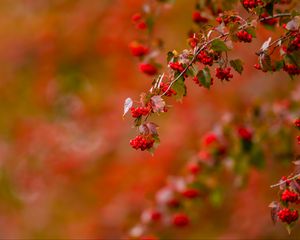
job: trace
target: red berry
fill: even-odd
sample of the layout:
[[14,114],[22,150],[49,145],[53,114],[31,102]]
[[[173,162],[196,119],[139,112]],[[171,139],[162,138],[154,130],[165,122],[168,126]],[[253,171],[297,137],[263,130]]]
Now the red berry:
[[297,210],[287,209],[289,208],[285,208],[281,210],[277,213],[277,214],[279,218],[282,222],[287,222],[285,223],[289,224],[297,220],[298,218],[298,212]]
[[147,28],[147,24],[143,21],[141,22],[136,25],[137,29],[144,30]]
[[157,70],[156,66],[152,65],[154,64],[146,63],[141,63],[139,66],[140,70],[144,73],[151,76],[157,74],[158,70]]
[[197,189],[189,188],[191,189],[187,189],[182,192],[182,195],[187,198],[191,199],[195,198],[199,196],[199,191]]
[[289,202],[293,203],[298,201],[298,197],[299,197],[297,193],[294,192],[289,190],[290,189],[286,189],[281,195],[281,200],[284,202]]
[[218,140],[217,136],[215,136],[217,135],[213,133],[209,133],[204,136],[202,141],[204,146],[208,146],[212,144],[217,142]]
[[184,67],[183,67],[182,63],[174,62],[170,62],[169,65],[170,68],[175,71],[182,72],[184,71]]
[[186,214],[182,213],[176,213],[178,214],[174,214],[172,218],[172,222],[174,226],[179,227],[184,227],[188,225],[190,221],[189,220],[188,216]]
[[194,162],[195,163],[189,163],[187,167],[187,169],[191,174],[196,175],[201,171],[200,165],[198,163]]
[[207,23],[208,21],[208,19],[202,16],[200,12],[199,11],[195,11],[194,13],[193,11],[192,18],[195,23]]
[[300,128],[300,119],[296,119],[294,122],[294,125],[298,128]]
[[134,41],[135,42],[131,42],[129,45],[130,51],[131,49],[131,54],[134,56],[138,56],[138,57],[146,55],[149,51],[149,49],[145,46],[139,43]]
[[139,22],[137,21],[141,20],[142,16],[140,13],[136,13],[134,14],[133,14],[131,18],[134,23]]
[[252,131],[249,129],[244,127],[240,127],[237,129],[239,137],[244,140],[247,141],[251,141],[252,139]]

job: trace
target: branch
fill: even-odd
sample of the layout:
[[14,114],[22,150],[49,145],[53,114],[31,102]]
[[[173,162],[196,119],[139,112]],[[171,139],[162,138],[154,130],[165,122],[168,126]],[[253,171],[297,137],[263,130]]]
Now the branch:
[[281,185],[286,183],[287,182],[295,179],[300,177],[300,174],[298,174],[290,178],[285,179],[287,180],[282,180],[282,181],[276,184],[271,185],[270,187],[273,188]]
[[261,22],[267,20],[274,19],[275,18],[286,17],[291,16],[291,13],[281,13],[271,16],[265,17],[258,20]]

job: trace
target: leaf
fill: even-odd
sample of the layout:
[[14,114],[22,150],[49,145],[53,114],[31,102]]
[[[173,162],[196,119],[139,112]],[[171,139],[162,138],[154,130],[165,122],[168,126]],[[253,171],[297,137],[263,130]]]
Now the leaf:
[[267,41],[264,42],[260,50],[262,51],[260,52],[263,52],[268,49],[269,45],[270,45],[271,41],[272,38],[270,36]]
[[133,104],[133,102],[131,98],[127,98],[124,103],[124,109],[123,118],[132,106]]
[[184,96],[186,96],[187,91],[186,88],[184,81],[184,78],[182,77],[180,78],[172,85],[172,89],[177,93],[175,96],[176,100],[181,101]]
[[260,60],[260,64],[262,68],[263,71],[268,71],[272,70],[271,59],[269,55],[267,54],[262,54],[259,59]]
[[151,103],[153,111],[154,112],[163,112],[164,110],[165,105],[166,105],[164,100],[163,100],[161,96],[153,96],[151,99]]
[[278,217],[277,213],[279,212],[280,208],[280,204],[278,202],[274,201],[270,203],[269,206],[271,209],[271,218],[274,224],[276,224],[277,220],[278,222]]
[[234,69],[236,71],[240,74],[242,73],[244,68],[243,67],[243,62],[239,59],[234,59],[236,60],[232,60],[231,59],[230,64]]
[[199,80],[203,87],[207,88],[208,89],[210,88],[211,84],[211,77],[209,68],[205,67],[203,70],[199,71],[199,73],[197,75],[198,80]]
[[256,38],[256,32],[254,27],[250,27],[246,29],[245,30],[245,31],[252,35],[253,38]]
[[219,52],[228,51],[229,49],[224,42],[224,41],[217,39],[216,39],[212,41],[211,45],[211,49],[217,52]]
[[286,29],[290,31],[294,31],[298,30],[299,26],[300,26],[300,22],[299,17],[296,17],[294,18],[286,24]]
[[154,135],[158,135],[157,128],[158,130],[158,125],[152,122],[149,122],[145,124],[147,127],[150,133],[150,134]]
[[143,124],[138,127],[140,128],[138,128],[140,133],[146,135],[150,134],[149,133],[149,129],[146,124]]
[[265,6],[265,8],[266,12],[271,16],[273,16],[274,2],[274,1],[270,2]]

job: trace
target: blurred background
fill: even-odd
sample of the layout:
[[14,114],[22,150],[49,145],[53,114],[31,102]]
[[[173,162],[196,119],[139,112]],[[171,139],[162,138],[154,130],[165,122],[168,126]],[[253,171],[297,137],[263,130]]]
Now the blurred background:
[[[165,182],[166,176],[179,174],[186,161],[198,150],[202,133],[209,130],[226,112],[233,112],[242,116],[249,105],[268,99],[272,102],[288,95],[292,84],[286,75],[275,74],[271,75],[252,70],[256,59],[254,52],[249,51],[249,47],[238,46],[233,55],[247,60],[244,75],[236,75],[230,83],[216,83],[211,91],[199,87],[188,81],[188,97],[181,103],[172,102],[173,108],[158,120],[162,143],[154,155],[133,150],[129,145],[129,140],[137,133],[131,127],[131,118],[122,119],[124,98],[130,97],[138,99],[141,92],[149,88],[152,79],[139,72],[136,60],[130,54],[128,44],[137,38],[139,33],[131,24],[131,15],[140,10],[143,1],[129,0],[23,0],[17,1],[1,0],[0,7],[0,221],[0,237],[6,239],[74,239],[79,238],[118,239],[124,237],[129,229],[137,222],[143,209],[149,205],[155,193]],[[193,231],[199,236],[223,239],[247,237],[261,239],[288,237],[283,226],[272,226],[267,205],[276,195],[276,191],[268,189],[270,184],[278,181],[282,174],[290,171],[289,165],[271,165],[269,169],[251,171],[247,187],[236,191],[232,202],[228,202],[218,209],[202,215]],[[178,0],[175,5],[162,12],[154,32],[166,42],[160,61],[165,67],[165,53],[169,50],[187,48],[187,32],[192,27],[191,14],[194,8],[193,1]],[[261,29],[259,36],[253,43],[250,49],[258,49],[267,37],[277,33]],[[296,229],[292,238],[297,236]]]

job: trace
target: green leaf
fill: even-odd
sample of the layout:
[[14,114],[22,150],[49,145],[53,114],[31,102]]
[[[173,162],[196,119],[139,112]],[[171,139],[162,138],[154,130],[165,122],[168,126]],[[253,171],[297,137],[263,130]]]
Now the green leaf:
[[167,61],[168,63],[172,61],[174,57],[174,56],[173,52],[169,51],[167,54]]
[[256,38],[256,32],[254,27],[251,27],[246,29],[244,30],[253,36],[252,37]]
[[271,16],[273,16],[274,2],[273,0],[272,2],[268,3],[265,7],[266,12]]
[[236,71],[240,74],[242,73],[244,68],[243,67],[243,62],[239,59],[234,59],[236,60],[232,60],[231,59],[230,64],[234,69]]
[[206,67],[202,70],[198,72],[200,73],[197,74],[198,81],[199,80],[203,87],[207,88],[208,89],[209,89],[211,85],[211,81],[212,79],[210,73],[210,71],[208,67]]
[[212,41],[211,45],[211,49],[217,52],[229,51],[229,49],[224,42],[224,41],[217,39],[216,39]]
[[177,94],[175,96],[176,100],[181,101],[184,96],[186,96],[187,90],[184,82],[184,78],[182,77],[180,77],[173,85],[172,87],[174,91],[175,90]]

